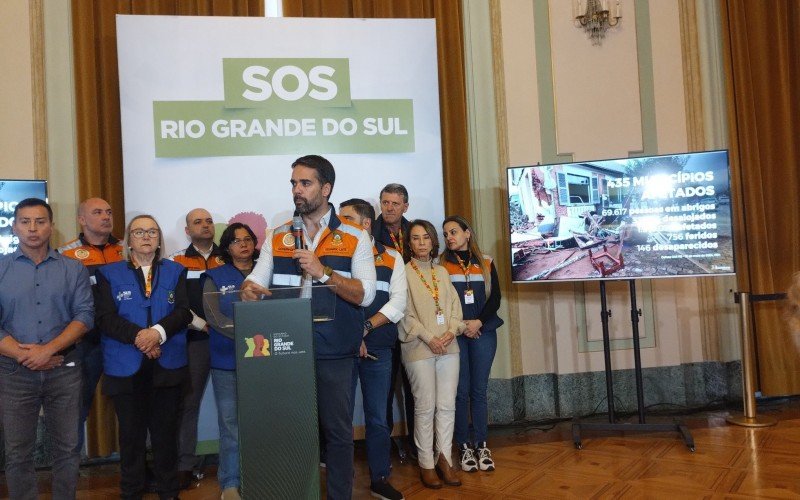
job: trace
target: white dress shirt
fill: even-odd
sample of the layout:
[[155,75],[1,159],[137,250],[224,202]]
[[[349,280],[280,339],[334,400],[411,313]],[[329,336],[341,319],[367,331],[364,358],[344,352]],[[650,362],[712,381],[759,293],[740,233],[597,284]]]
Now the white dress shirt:
[[396,250],[386,247],[386,252],[395,258],[392,274],[389,285],[389,301],[378,311],[382,314],[392,323],[397,323],[404,316],[407,300],[407,283],[405,271],[405,264],[401,256]]

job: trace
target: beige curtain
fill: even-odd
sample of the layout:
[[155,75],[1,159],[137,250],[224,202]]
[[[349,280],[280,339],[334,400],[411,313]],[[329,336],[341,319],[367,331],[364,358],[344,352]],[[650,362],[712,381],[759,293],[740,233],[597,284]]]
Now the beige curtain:
[[[440,113],[445,199],[446,214],[459,214],[471,219],[472,205],[468,164],[468,145],[466,91],[464,64],[462,11],[461,0],[283,0],[283,12],[285,17],[377,18],[435,18],[438,57]],[[414,193],[410,193],[412,204]]]
[[[121,233],[124,222],[124,208],[118,74],[115,14],[161,15],[246,16],[264,16],[263,0],[72,0],[72,12],[76,97],[79,196],[83,199],[96,196],[106,199],[113,207],[117,233]],[[87,443],[90,457],[105,456],[117,449],[116,421],[110,400],[102,396],[98,388],[94,406],[88,418]]]
[[[789,288],[792,274],[800,270],[800,132],[800,29],[800,2],[793,0],[721,0],[729,120],[738,289],[755,295],[785,292]],[[759,302],[753,304],[753,325],[755,329],[760,389],[765,395],[800,394],[800,355],[788,331],[781,302]]]

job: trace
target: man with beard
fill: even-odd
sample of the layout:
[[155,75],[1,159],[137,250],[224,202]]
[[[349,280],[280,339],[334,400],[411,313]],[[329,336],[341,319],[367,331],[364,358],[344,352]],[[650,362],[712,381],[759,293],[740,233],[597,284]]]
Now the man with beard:
[[215,232],[214,222],[210,213],[202,208],[196,208],[187,213],[185,232],[192,242],[188,247],[168,257],[188,269],[186,287],[192,313],[192,320],[187,333],[190,385],[184,396],[178,441],[179,441],[179,481],[181,489],[186,489],[192,486],[194,473],[195,477],[200,478],[200,459],[195,455],[200,405],[210,373],[210,360],[208,328],[205,319],[202,297],[203,293],[199,278],[206,270],[215,268],[224,264],[220,250],[214,242]]
[[[113,213],[109,203],[100,198],[90,198],[79,204],[77,220],[81,228],[79,236],[58,249],[61,254],[81,262],[89,271],[93,288],[96,283],[95,273],[100,266],[123,260],[123,247],[118,239],[111,234],[113,229]],[[96,388],[103,371],[103,362],[99,330],[93,329],[85,335],[76,346],[76,356],[80,357],[83,377],[81,410],[78,425],[78,453],[82,449],[84,440],[84,425],[92,404]]]
[[335,170],[327,159],[315,154],[298,158],[292,165],[291,185],[296,212],[302,219],[304,249],[296,249],[291,222],[278,227],[267,237],[255,268],[244,283],[242,296],[246,300],[255,300],[270,287],[293,286],[311,287],[315,283],[335,286],[336,300],[335,320],[314,323],[317,400],[319,421],[326,447],[327,469],[327,497],[334,499],[344,499],[352,497],[353,481],[353,450],[352,427],[354,404],[352,381],[362,338],[365,318],[362,307],[371,305],[376,293],[376,273],[370,236],[365,230],[339,217],[329,201],[335,180]]

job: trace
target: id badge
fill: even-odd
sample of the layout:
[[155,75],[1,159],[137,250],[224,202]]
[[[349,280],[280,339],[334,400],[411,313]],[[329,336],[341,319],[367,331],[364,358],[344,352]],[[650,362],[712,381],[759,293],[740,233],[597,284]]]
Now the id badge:
[[438,325],[445,325],[445,317],[443,313],[444,312],[438,312],[436,316],[437,324]]
[[467,304],[474,304],[475,300],[474,295],[474,291],[471,289],[464,291],[464,303]]

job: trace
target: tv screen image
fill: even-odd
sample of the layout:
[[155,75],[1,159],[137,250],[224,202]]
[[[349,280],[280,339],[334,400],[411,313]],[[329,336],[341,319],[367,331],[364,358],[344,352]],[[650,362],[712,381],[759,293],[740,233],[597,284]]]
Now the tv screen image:
[[4,255],[12,253],[16,251],[19,241],[17,237],[13,235],[12,228],[14,217],[14,210],[19,201],[24,199],[33,197],[43,199],[47,202],[47,194],[46,181],[40,180],[4,180],[0,179],[0,255]]
[[728,151],[704,152],[508,168],[508,177],[512,276],[514,282],[571,281],[735,274],[730,199]]

